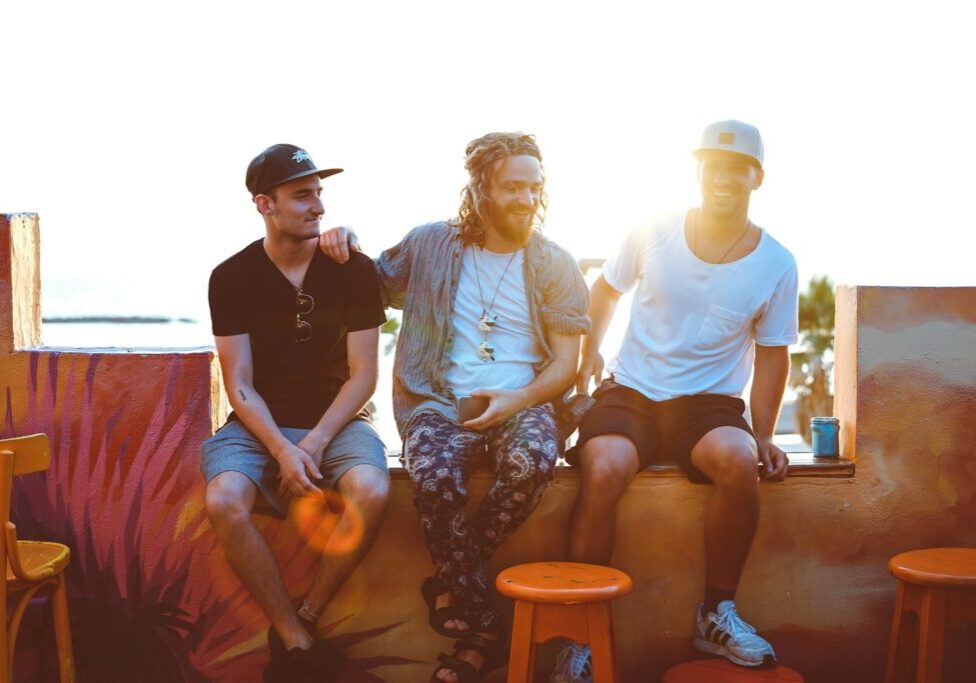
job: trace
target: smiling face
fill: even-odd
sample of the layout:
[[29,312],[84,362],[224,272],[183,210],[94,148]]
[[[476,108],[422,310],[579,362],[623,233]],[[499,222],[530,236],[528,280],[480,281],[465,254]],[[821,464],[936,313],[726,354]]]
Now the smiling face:
[[258,211],[265,216],[270,238],[280,238],[290,241],[301,241],[318,238],[320,230],[320,219],[324,212],[321,196],[322,189],[320,179],[314,174],[285,183],[274,188],[270,194],[254,197]]
[[727,219],[747,216],[751,192],[759,188],[763,179],[763,170],[753,161],[747,157],[736,153],[720,151],[709,151],[699,155],[699,179],[702,196],[702,211],[716,218]]
[[491,201],[489,221],[486,228],[494,231],[506,241],[519,245],[525,244],[541,205],[544,182],[541,164],[534,156],[520,155],[500,159],[494,163],[489,195]]

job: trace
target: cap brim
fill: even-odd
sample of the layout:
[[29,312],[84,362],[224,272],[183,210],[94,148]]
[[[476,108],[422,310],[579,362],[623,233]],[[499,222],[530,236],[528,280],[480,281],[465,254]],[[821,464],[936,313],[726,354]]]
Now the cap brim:
[[259,194],[264,194],[273,189],[291,181],[312,175],[317,175],[321,178],[324,178],[343,172],[343,169],[339,168],[334,168],[332,169],[315,169],[305,170],[283,179]]
[[709,153],[723,153],[733,155],[753,163],[762,168],[762,162],[756,157],[746,153],[725,148],[715,147],[702,147],[692,151],[692,155],[700,162],[703,156]]

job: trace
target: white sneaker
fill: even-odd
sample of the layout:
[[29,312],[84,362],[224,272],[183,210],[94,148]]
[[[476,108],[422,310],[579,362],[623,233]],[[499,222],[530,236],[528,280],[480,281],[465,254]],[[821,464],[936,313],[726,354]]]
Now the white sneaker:
[[592,669],[590,657],[591,650],[589,645],[581,645],[568,640],[564,645],[557,658],[556,667],[548,679],[549,683],[592,683]]
[[727,600],[719,603],[717,611],[703,614],[703,605],[698,607],[696,632],[692,644],[696,649],[709,653],[719,655],[738,665],[749,667],[759,666],[769,659],[775,662],[776,658],[772,647],[767,641],[756,634],[756,629],[743,620],[737,613],[734,601]]

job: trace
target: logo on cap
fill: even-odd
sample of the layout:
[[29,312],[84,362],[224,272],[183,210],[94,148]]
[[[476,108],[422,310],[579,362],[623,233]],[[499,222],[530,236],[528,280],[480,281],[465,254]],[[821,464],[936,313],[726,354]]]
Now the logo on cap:
[[718,137],[718,143],[720,144],[735,145],[735,134],[730,132],[721,132]]
[[310,157],[307,152],[301,149],[297,149],[292,156],[292,160],[299,163],[305,161],[310,160]]

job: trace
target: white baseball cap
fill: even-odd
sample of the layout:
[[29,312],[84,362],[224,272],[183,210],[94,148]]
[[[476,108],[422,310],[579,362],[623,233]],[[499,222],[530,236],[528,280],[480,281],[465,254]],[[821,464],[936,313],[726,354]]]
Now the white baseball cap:
[[702,134],[699,147],[692,153],[700,159],[700,153],[709,150],[727,151],[744,155],[754,160],[762,167],[764,151],[761,137],[757,127],[737,120],[728,120],[713,123],[707,126]]

